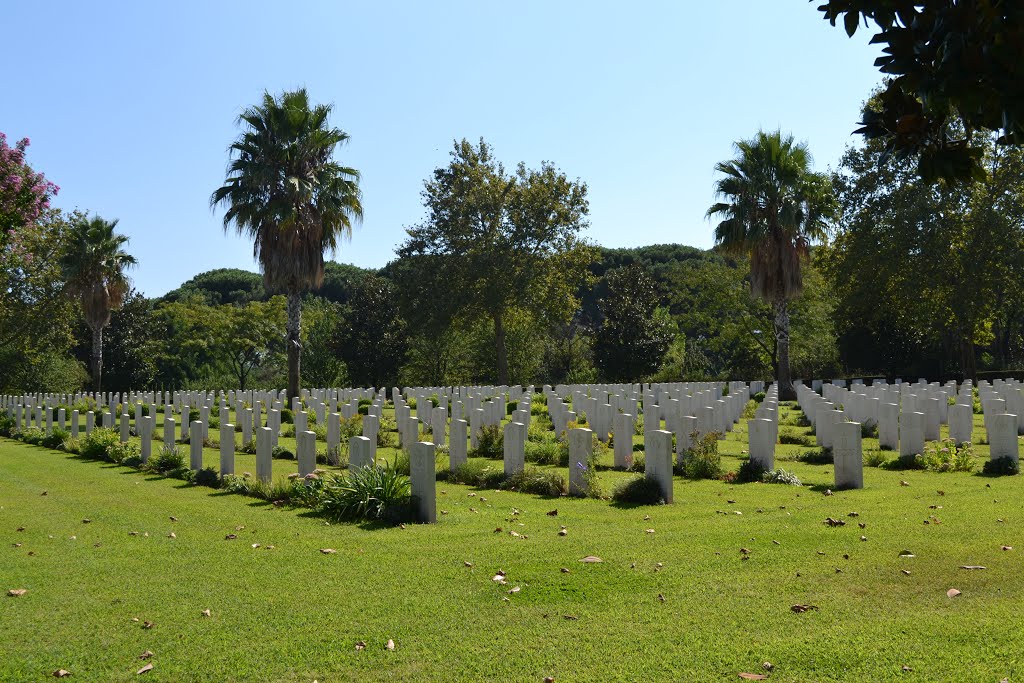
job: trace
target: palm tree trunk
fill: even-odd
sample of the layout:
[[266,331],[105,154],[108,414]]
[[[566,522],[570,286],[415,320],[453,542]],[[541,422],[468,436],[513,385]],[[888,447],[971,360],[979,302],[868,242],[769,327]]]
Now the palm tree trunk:
[[301,314],[302,303],[300,294],[295,291],[290,291],[287,296],[287,335],[286,339],[288,366],[288,393],[289,405],[292,398],[299,396],[301,384],[300,370],[301,346],[300,342]]
[[94,391],[98,393],[101,391],[102,379],[103,337],[103,327],[99,325],[92,329],[91,371],[93,382]]
[[790,332],[790,320],[787,301],[783,300],[773,303],[775,315],[774,323],[778,354],[776,380],[779,386],[779,400],[796,400],[797,396],[793,385],[790,370],[789,348]]
[[508,385],[508,365],[506,343],[505,345],[506,337],[502,313],[499,311],[494,314],[495,338],[497,357],[498,381],[499,385]]

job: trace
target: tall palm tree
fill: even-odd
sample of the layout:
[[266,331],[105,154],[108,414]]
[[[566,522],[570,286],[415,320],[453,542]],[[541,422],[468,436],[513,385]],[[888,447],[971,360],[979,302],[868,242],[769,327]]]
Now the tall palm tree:
[[112,311],[119,309],[131,285],[124,271],[137,264],[136,259],[121,249],[129,242],[128,237],[114,233],[118,220],[108,221],[97,216],[92,218],[84,217],[71,225],[71,240],[68,250],[61,259],[61,267],[64,275],[66,291],[72,296],[80,300],[85,320],[92,333],[91,370],[94,391],[99,392],[102,386],[103,330],[110,322]]
[[788,301],[800,295],[802,288],[801,261],[808,256],[811,243],[827,237],[830,219],[835,215],[835,202],[827,175],[810,172],[811,156],[805,143],[795,143],[792,135],[760,131],[755,138],[736,142],[737,158],[716,164],[715,169],[722,176],[715,183],[716,196],[721,200],[708,209],[706,216],[721,218],[715,230],[715,241],[727,252],[750,255],[752,293],[772,305],[777,346],[776,376],[780,398],[790,400],[796,398],[791,378],[789,356],[790,323]]
[[287,293],[288,398],[300,395],[300,354],[301,294],[323,284],[325,250],[335,252],[342,238],[350,238],[353,224],[363,218],[357,170],[337,164],[332,158],[335,147],[348,141],[349,135],[328,123],[332,105],[311,106],[305,88],[281,93],[277,98],[265,92],[261,103],[245,110],[237,120],[243,131],[231,147],[226,183],[211,195],[211,206],[227,205],[223,221],[225,231],[233,225],[238,234],[254,239],[254,255],[260,265],[267,290]]

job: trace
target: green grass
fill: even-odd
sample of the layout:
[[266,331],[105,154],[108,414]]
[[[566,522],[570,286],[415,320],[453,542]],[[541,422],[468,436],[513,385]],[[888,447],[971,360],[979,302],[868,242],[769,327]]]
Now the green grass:
[[[0,597],[0,681],[42,681],[63,667],[78,681],[536,680],[738,680],[737,673],[774,663],[771,681],[995,681],[1024,675],[1017,639],[1024,594],[1021,479],[865,468],[865,490],[821,495],[832,482],[832,466],[783,461],[808,487],[676,480],[673,506],[631,507],[593,499],[552,499],[438,483],[438,525],[379,528],[365,525],[331,524],[306,513],[0,439],[0,589],[28,588],[24,597]],[[742,426],[719,442],[724,468],[736,470],[746,447]],[[635,474],[600,471],[604,490]],[[136,677],[144,650],[154,651],[152,672]],[[798,615],[789,610],[793,604],[814,604],[819,609]],[[275,461],[275,476],[294,471],[294,463]],[[825,527],[826,516],[846,520],[844,528]],[[490,580],[499,569],[507,572],[507,586]],[[602,564],[580,564],[586,554],[602,557]],[[988,570],[965,571],[959,565],[985,565]],[[205,452],[206,464],[216,465],[216,451]],[[239,473],[251,466],[237,453]],[[950,600],[949,587],[964,593]],[[897,557],[906,548],[917,557]]]

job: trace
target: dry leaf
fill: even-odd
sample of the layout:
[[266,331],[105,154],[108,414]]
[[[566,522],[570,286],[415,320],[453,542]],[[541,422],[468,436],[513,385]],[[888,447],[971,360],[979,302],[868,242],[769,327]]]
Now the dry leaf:
[[360,640],[355,643],[355,649],[358,651],[364,650],[366,646],[366,645],[365,641]]
[[558,511],[557,508],[546,513],[546,515],[551,516],[556,516],[558,515]]
[[1006,551],[1012,551],[1014,547],[1010,546],[1004,545],[1002,547],[1001,545],[1001,550]]
[[142,660],[146,660],[151,658],[154,654],[152,651],[147,650],[138,656],[138,659]]
[[90,519],[84,519],[83,518],[82,523],[85,524],[91,523],[92,520]]
[[579,560],[579,562],[586,563],[600,563],[604,561],[596,556],[587,556]]
[[860,539],[863,542],[868,540],[866,536],[862,535],[861,534]]
[[957,589],[953,588],[951,588],[946,592],[947,596],[947,597],[952,598],[961,595],[961,591]]
[[168,534],[168,538],[175,539],[176,539],[176,534],[173,532],[172,532]]
[[201,612],[201,614],[205,617],[210,617],[212,616],[211,611],[210,609],[206,609]]
[[171,516],[169,517],[170,521],[174,522],[178,521],[178,518],[174,516]]
[[907,665],[903,665],[900,670],[906,673],[913,672],[913,668]]
[[792,605],[790,609],[795,613],[802,613],[813,610],[817,610],[819,608],[815,605],[803,604],[795,604],[797,605]]
[[899,553],[899,557],[910,558],[912,558],[917,557],[910,551],[908,550],[904,550]]
[[561,569],[560,567],[560,572],[563,573],[567,574],[571,572],[570,571],[568,568],[562,567]]
[[655,529],[652,529],[650,528],[645,530],[645,533],[649,534],[653,534],[655,533]]
[[543,683],[554,683],[555,679],[553,676],[548,676],[543,679]]
[[762,668],[767,671],[771,671],[774,669],[774,665],[770,662],[766,661],[762,663]]
[[64,669],[59,669],[51,673],[53,677],[61,678],[71,676],[71,672]]
[[468,561],[464,561],[464,566],[467,567],[472,567],[473,565],[474,564]]
[[511,594],[514,594],[520,592],[521,588],[518,586],[514,587],[508,591],[510,595]]
[[27,593],[27,589],[10,589],[7,594],[11,597],[19,597],[24,595]]
[[22,547],[22,543],[15,543],[11,545],[16,548],[21,547]]
[[232,540],[237,539],[237,535],[232,533],[233,534],[228,534],[225,536],[225,540]]
[[386,649],[390,651],[394,651],[396,647],[395,642],[391,639],[389,639],[386,644]]
[[258,543],[255,543],[250,546],[254,549],[256,549],[262,546]]
[[245,529],[245,527],[244,525],[240,525],[235,527],[235,531],[239,531]]
[[578,620],[578,616],[572,615],[563,615],[563,619],[575,621]]
[[750,673],[744,672],[739,672],[739,678],[746,680],[766,680],[767,676],[763,674]]
[[561,529],[560,531],[559,529],[558,535],[562,536],[566,536],[568,533],[567,529]]
[[838,527],[845,526],[846,524],[845,520],[830,518],[832,517],[827,517],[823,523],[831,527]]
[[834,494],[833,493],[830,489],[826,489],[823,493],[823,495],[827,496],[831,496]]
[[39,495],[44,496],[48,495],[48,491],[45,491],[45,490]]
[[145,665],[136,672],[138,676],[139,675],[143,674],[150,671],[154,668],[152,663],[150,663]]
[[143,624],[142,628],[147,630],[153,628],[155,624],[153,623],[155,622],[145,621]]
[[966,570],[984,570],[988,567],[978,565],[962,565],[958,568]]
[[323,548],[319,551],[323,554],[334,554],[337,552],[335,549],[329,548]]
[[25,531],[26,527],[22,526],[15,529],[19,532],[21,532]]
[[900,486],[904,487],[908,487],[910,486],[909,482],[905,481],[906,480],[901,480],[900,482]]
[[902,572],[901,573],[908,576],[911,575],[911,571],[909,570],[904,569],[900,571]]
[[663,603],[666,601],[666,600],[663,594],[659,593],[658,596],[658,600]]
[[131,536],[138,536],[140,532],[136,531],[130,531],[129,534]]

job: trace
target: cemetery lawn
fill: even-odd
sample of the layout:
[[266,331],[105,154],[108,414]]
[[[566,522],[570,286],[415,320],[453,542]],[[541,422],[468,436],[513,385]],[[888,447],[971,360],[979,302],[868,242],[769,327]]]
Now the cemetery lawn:
[[[552,499],[438,483],[438,525],[382,528],[345,524],[330,525],[310,514],[0,438],[0,681],[44,681],[63,668],[77,681],[540,681],[550,675],[557,681],[735,681],[740,672],[765,673],[762,662],[772,662],[771,681],[995,681],[1024,677],[1020,632],[1024,602],[1024,500],[1021,479],[865,468],[865,490],[823,495],[832,480],[832,466],[779,462],[802,477],[805,487],[676,480],[674,506],[621,508],[605,500]],[[727,468],[735,469],[736,434],[722,444]],[[605,487],[626,474],[602,472]],[[826,517],[844,521],[846,526],[826,526]],[[7,597],[9,589],[27,589],[21,597]],[[601,557],[602,563],[580,563],[588,555]],[[154,669],[140,676],[135,672],[149,662]],[[506,583],[491,580],[501,569]],[[814,606],[798,614],[792,605]]]

